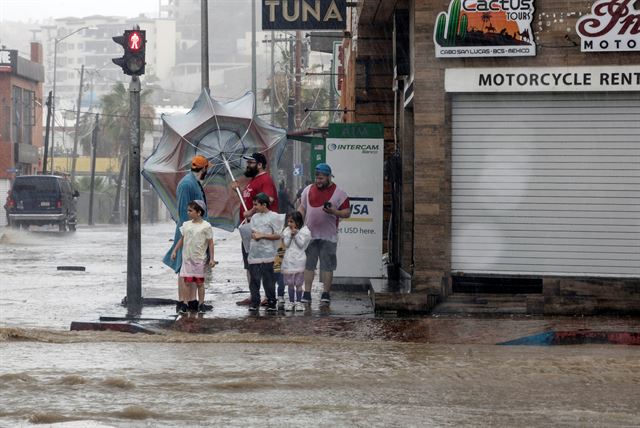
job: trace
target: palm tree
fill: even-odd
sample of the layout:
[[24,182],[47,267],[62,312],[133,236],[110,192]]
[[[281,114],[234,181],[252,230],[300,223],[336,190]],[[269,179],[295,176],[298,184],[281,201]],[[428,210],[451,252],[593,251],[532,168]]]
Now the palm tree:
[[[119,174],[116,185],[116,193],[112,215],[110,222],[120,223],[119,212],[120,191],[124,175],[126,160],[128,158],[129,140],[130,95],[123,83],[119,82],[112,87],[112,92],[101,97],[101,104],[102,110],[100,127],[102,131],[100,141],[96,150],[97,156],[116,157],[121,158]],[[140,136],[153,129],[153,120],[155,116],[155,109],[146,101],[151,92],[148,88],[140,93]]]
[[[127,154],[127,149],[129,145],[129,111],[130,95],[123,83],[117,82],[113,87],[111,92],[101,97],[101,103],[102,111],[100,119],[101,137],[97,150],[98,156],[113,157],[120,157]],[[153,129],[153,120],[155,116],[155,109],[147,102],[147,98],[151,95],[151,90],[146,89],[141,92],[141,107],[140,118],[141,135]]]

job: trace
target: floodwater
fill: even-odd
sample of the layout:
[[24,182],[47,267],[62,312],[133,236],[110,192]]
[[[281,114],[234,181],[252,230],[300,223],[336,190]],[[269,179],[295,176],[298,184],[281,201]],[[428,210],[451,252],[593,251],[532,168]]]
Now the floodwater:
[[[172,332],[162,335],[137,335],[108,332],[68,332],[70,321],[116,310],[125,290],[126,228],[101,227],[63,235],[46,232],[5,233],[0,240],[0,427],[41,426],[64,427],[356,426],[414,427],[431,426],[640,426],[640,347],[599,346],[514,347],[486,345],[452,345],[340,339],[318,336],[253,334],[230,331],[207,335]],[[143,226],[143,295],[173,298],[175,277],[158,263],[172,234],[172,225]],[[231,293],[244,289],[243,274],[238,256],[239,242],[233,234],[217,233],[216,259],[222,261],[210,293]],[[56,271],[58,265],[85,265],[86,272]]]

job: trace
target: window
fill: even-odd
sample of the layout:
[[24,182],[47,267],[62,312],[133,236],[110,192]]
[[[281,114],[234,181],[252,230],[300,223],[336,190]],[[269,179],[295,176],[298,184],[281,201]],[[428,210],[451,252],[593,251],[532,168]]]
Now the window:
[[11,138],[14,143],[32,144],[33,128],[35,125],[35,93],[30,91],[13,85],[12,96],[12,122]]

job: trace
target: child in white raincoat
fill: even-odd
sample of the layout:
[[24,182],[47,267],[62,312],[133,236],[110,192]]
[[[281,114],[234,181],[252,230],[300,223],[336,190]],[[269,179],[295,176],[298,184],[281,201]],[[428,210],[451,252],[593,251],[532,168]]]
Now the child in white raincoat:
[[284,278],[284,282],[288,289],[289,302],[285,309],[291,311],[303,311],[304,307],[301,301],[303,290],[304,274],[306,259],[306,250],[311,239],[311,233],[307,226],[304,226],[303,216],[300,212],[296,211],[287,215],[287,226],[282,233],[282,238],[285,249],[285,254],[282,261],[281,270]]

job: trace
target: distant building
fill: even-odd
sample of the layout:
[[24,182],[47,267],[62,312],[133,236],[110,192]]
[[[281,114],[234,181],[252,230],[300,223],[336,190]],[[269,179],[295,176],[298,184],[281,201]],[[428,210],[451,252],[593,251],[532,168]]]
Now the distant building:
[[[251,28],[251,9],[247,4],[233,0],[218,0],[209,4],[209,49],[210,87],[212,95],[220,97],[238,97],[251,88],[251,33],[246,30]],[[171,84],[169,89],[180,92],[187,92],[196,94],[200,92],[201,80],[201,0],[160,0],[160,17],[176,21],[176,64]],[[258,63],[266,59],[268,44],[262,43],[265,33],[260,32],[260,25],[258,21],[257,48]],[[265,76],[258,73],[258,89],[265,86]],[[258,5],[256,13],[261,13]]]
[[0,225],[4,225],[6,217],[3,206],[10,186],[10,181],[15,175],[36,173],[41,168],[41,156],[43,144],[42,115],[44,101],[43,99],[42,84],[44,80],[44,69],[42,63],[42,44],[31,42],[31,59],[20,57],[17,50],[1,48],[0,53]]
[[[112,63],[112,58],[122,57],[123,49],[112,40],[113,36],[121,35],[125,29],[129,29],[138,24],[142,30],[146,30],[147,45],[146,50],[146,76],[142,79],[149,79],[152,75],[162,86],[162,81],[168,79],[175,63],[175,21],[166,19],[154,19],[143,17],[128,19],[124,17],[95,15],[83,18],[62,18],[55,20],[53,25],[46,25],[41,28],[44,42],[47,90],[52,90],[54,78],[54,56],[57,56],[56,79],[56,109],[72,109],[77,101],[81,65],[85,65],[84,90],[82,101],[83,108],[88,108],[97,104],[101,96],[109,92],[114,83],[128,79],[119,67]],[[76,33],[70,34],[83,27],[88,27]]]
[[31,42],[31,58],[27,59],[19,56],[17,50],[7,49],[0,50],[0,180],[6,180],[17,174],[27,174],[34,173],[39,169],[43,144],[42,116],[44,100],[43,95],[44,68],[42,64],[42,44],[35,42]]

